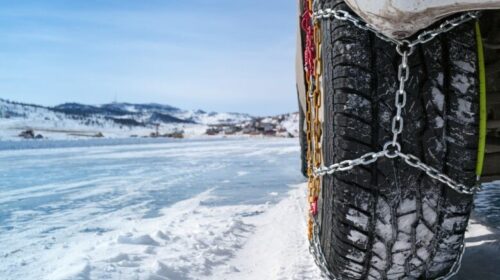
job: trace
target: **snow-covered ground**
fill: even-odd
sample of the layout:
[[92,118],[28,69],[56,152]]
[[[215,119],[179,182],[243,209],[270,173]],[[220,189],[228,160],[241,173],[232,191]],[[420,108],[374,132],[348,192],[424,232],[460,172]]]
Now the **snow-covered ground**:
[[[299,172],[299,151],[297,139],[228,139],[205,141],[182,140],[158,144],[145,144],[0,151],[0,279],[193,279],[322,279],[308,251],[306,232],[305,186]],[[457,279],[489,279],[499,257],[497,231],[473,221],[468,233],[468,245],[462,270]],[[477,271],[479,264],[483,269]]]

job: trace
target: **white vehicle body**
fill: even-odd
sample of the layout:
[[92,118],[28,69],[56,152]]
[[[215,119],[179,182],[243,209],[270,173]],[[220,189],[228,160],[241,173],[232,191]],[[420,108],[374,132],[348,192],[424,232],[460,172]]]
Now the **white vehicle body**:
[[346,0],[346,2],[361,18],[387,36],[394,38],[404,38],[410,36],[443,18],[454,13],[473,10],[500,9],[500,0]]

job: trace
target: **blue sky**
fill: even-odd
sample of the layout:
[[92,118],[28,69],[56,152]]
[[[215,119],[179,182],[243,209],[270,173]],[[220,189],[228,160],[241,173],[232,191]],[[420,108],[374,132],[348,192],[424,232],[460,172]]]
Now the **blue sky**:
[[8,1],[0,1],[0,97],[20,101],[46,105],[52,105],[72,101],[93,104],[110,102],[114,100],[126,102],[155,102],[169,104],[188,109],[202,109],[212,111],[235,111],[263,115],[287,112],[296,110],[294,71],[296,13],[295,0],[188,0],[140,1],[136,0]]

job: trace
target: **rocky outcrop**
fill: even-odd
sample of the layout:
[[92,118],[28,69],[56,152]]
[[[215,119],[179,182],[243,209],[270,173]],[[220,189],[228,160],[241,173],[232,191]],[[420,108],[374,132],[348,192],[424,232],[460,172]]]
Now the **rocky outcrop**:
[[244,135],[254,135],[285,137],[298,137],[298,113],[290,113],[292,114],[287,114],[270,117],[253,118],[252,120],[234,124],[221,124],[209,126],[205,133],[207,135],[233,135],[237,134]]
[[40,134],[35,134],[34,130],[32,129],[28,129],[26,130],[21,132],[18,136],[25,139],[43,139],[44,137]]

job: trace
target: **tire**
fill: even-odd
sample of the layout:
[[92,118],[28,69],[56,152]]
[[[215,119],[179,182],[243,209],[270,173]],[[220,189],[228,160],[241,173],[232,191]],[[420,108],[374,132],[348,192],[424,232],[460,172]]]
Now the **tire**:
[[302,108],[300,104],[300,99],[298,100],[299,106],[299,139],[300,147],[301,163],[300,161],[301,167],[301,172],[303,176],[307,178],[307,170],[308,166],[307,159],[307,136],[304,130],[305,120],[305,113]]
[[[321,197],[320,230],[321,246],[330,269],[338,279],[433,279],[447,274],[460,255],[465,233],[473,203],[472,196],[461,195],[400,160],[381,159],[370,166],[358,166],[351,170],[324,177]],[[409,61],[411,72],[407,88],[407,105],[403,111],[404,129],[400,139],[403,153],[410,153],[454,179],[470,187],[476,183],[475,171],[479,133],[479,84],[477,70],[477,53],[473,21],[469,22],[437,37],[429,43],[417,47]],[[359,29],[347,22],[334,19],[321,21],[324,109],[323,153],[325,164],[329,165],[344,160],[357,158],[366,153],[380,150],[391,138],[391,119],[395,112],[394,94],[398,87],[397,71],[400,60],[394,46],[377,38],[374,34]],[[343,1],[336,0],[320,2],[323,8],[349,9]]]

